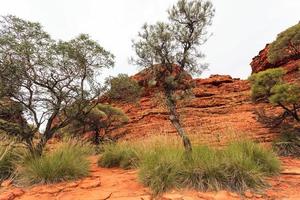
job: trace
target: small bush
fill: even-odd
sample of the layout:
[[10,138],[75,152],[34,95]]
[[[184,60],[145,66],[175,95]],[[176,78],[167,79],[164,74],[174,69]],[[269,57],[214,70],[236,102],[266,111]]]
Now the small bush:
[[125,74],[120,74],[116,77],[109,77],[106,81],[110,88],[107,93],[110,99],[117,100],[132,103],[133,103],[137,102],[141,95],[143,91],[143,89],[136,81]]
[[300,157],[300,139],[299,132],[297,132],[290,130],[285,130],[285,131],[281,133],[281,135],[273,144],[273,146],[276,152],[281,156],[285,156]]
[[100,157],[98,163],[99,166],[104,167],[110,168],[115,167],[120,167],[124,169],[136,168],[139,159],[138,156],[137,152],[134,148],[130,147],[125,144],[109,144],[104,147],[104,148],[103,152]]
[[24,158],[20,164],[19,162],[19,167],[17,171],[17,180],[21,183],[27,184],[44,183],[50,183],[62,181],[67,180],[76,179],[88,175],[90,163],[85,157],[91,153],[90,147],[83,144],[69,141],[58,146],[55,150],[45,153],[40,157],[29,155],[24,156]]

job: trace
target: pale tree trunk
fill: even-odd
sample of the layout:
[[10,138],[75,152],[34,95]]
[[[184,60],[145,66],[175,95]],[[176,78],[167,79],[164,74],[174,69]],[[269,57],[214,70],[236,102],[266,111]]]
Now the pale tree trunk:
[[171,91],[166,90],[165,92],[166,98],[166,103],[169,110],[169,118],[172,124],[176,130],[178,134],[181,138],[186,152],[190,152],[192,151],[192,147],[191,142],[189,138],[185,132],[181,124],[179,119],[179,115],[176,110],[176,104],[172,96]]
[[40,141],[38,143],[35,147],[34,149],[34,153],[38,156],[41,156],[46,145],[48,141],[48,140],[52,138],[53,134],[52,132],[45,132],[41,137]]

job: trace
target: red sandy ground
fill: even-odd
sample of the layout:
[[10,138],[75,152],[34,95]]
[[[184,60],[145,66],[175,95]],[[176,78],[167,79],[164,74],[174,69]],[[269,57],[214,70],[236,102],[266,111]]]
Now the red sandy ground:
[[[48,185],[40,185],[27,188],[17,188],[11,185],[0,188],[0,200],[11,200],[15,199],[26,200],[107,200],[146,200],[151,199],[151,194],[149,190],[141,185],[137,179],[137,170],[107,169],[97,167],[96,162],[97,158],[93,156],[92,161],[91,175],[81,180]],[[159,198],[165,200],[222,200],[249,199],[256,200],[261,200],[265,199],[270,200],[300,200],[300,160],[288,158],[282,158],[283,168],[282,173],[278,176],[268,179],[271,187],[263,191],[257,192],[246,191],[244,194],[239,194],[226,191],[212,192],[201,192],[190,190],[172,191]]]

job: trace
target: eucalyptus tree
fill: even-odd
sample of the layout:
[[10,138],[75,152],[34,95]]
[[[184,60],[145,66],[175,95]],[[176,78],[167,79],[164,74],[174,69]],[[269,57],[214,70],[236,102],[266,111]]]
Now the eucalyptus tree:
[[158,22],[152,25],[145,24],[139,33],[137,39],[132,42],[137,56],[131,60],[139,66],[150,69],[153,80],[150,82],[160,83],[163,88],[163,92],[165,99],[165,104],[169,111],[169,119],[182,139],[184,146],[187,151],[192,151],[191,143],[182,126],[179,115],[176,109],[177,101],[179,97],[176,90],[181,89],[187,92],[192,86],[191,82],[185,80],[187,73],[194,74],[199,74],[208,66],[199,62],[204,56],[200,51],[199,47],[206,42],[209,37],[207,27],[211,25],[214,14],[214,9],[211,1],[199,0],[179,0],[176,4],[168,10],[168,22]]
[[[82,34],[69,41],[54,41],[43,29],[39,23],[31,22],[10,15],[2,17],[0,24],[0,70],[7,72],[0,75],[2,83],[16,89],[12,90],[4,90],[6,96],[10,97],[14,101],[22,105],[24,118],[31,124],[30,139],[24,139],[31,151],[41,154],[44,147],[49,139],[62,128],[66,126],[79,117],[88,113],[86,106],[92,108],[98,104],[97,100],[102,92],[103,88],[99,83],[97,77],[102,69],[112,67],[114,63],[114,56],[94,41],[88,35]],[[40,134],[38,143],[33,143],[32,139],[35,134]],[[21,137],[29,134],[19,133]]]

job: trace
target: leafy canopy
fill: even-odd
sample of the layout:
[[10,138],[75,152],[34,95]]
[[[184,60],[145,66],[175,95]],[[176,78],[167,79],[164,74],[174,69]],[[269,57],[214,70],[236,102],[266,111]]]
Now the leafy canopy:
[[[278,125],[286,118],[289,116],[298,122],[300,121],[298,114],[298,110],[300,109],[300,86],[294,83],[287,83],[283,81],[283,77],[284,73],[283,69],[279,68],[274,69],[269,69],[265,71],[257,73],[252,75],[249,79],[252,85],[251,87],[252,97],[254,101],[262,100],[267,100],[271,103],[282,108],[284,112],[279,116],[274,118],[273,122]],[[266,118],[265,116],[262,117]]]
[[280,84],[282,81],[282,77],[284,74],[284,70],[281,68],[276,68],[272,69],[269,69],[258,73],[252,74],[249,78],[249,80],[251,84],[251,92],[252,98],[254,101],[262,99],[266,99],[270,97],[271,93],[271,89],[277,84]]
[[105,132],[105,134],[108,133],[109,129],[113,127],[114,126],[119,126],[124,124],[128,122],[129,120],[125,113],[120,109],[107,104],[99,104],[91,108],[87,107],[85,110],[89,112],[81,118],[77,118],[79,119],[73,121],[70,125],[64,128],[67,132],[72,134],[73,135],[83,132],[89,131],[93,131],[97,133],[94,134],[98,134],[98,133],[102,128]]
[[[96,78],[102,69],[112,67],[114,63],[114,56],[85,34],[82,34],[75,38],[69,41],[56,41],[51,38],[49,34],[45,32],[39,23],[31,22],[9,15],[1,18],[0,23],[0,74],[1,90],[4,96],[8,96],[14,101],[22,105],[23,109],[23,117],[29,121],[35,127],[31,133],[43,132],[41,139],[37,146],[41,149],[46,143],[57,131],[66,126],[74,120],[82,115],[85,108],[91,104],[97,104],[97,100],[104,89]],[[7,86],[11,87],[11,90],[6,90]]]
[[153,67],[157,64],[165,65],[176,64],[189,73],[200,73],[207,65],[199,63],[199,59],[204,56],[200,51],[198,46],[206,42],[208,33],[206,29],[211,24],[214,11],[211,1],[193,0],[194,1],[180,0],[172,8],[168,10],[169,18],[169,22],[158,22],[152,25],[145,24],[142,28],[142,30],[138,35],[138,40],[133,41],[133,48],[135,49],[137,57],[133,59],[134,63],[143,67]]
[[175,92],[179,86],[188,92],[192,87],[191,81],[182,81],[182,74],[188,73],[193,74],[199,74],[208,66],[199,62],[200,59],[204,57],[199,48],[207,40],[208,36],[207,27],[211,25],[214,14],[214,9],[210,1],[200,0],[179,0],[175,5],[168,10],[168,22],[158,22],[152,25],[145,24],[142,28],[138,35],[138,39],[133,41],[133,47],[136,53],[136,57],[131,60],[136,64],[149,70],[152,77],[151,82],[160,85],[163,89],[162,93],[165,98],[165,103],[169,111],[169,119],[181,137],[186,150],[191,152],[191,143],[180,123],[179,115],[176,110],[177,100],[183,98],[177,96],[184,96],[185,92],[181,95]]

